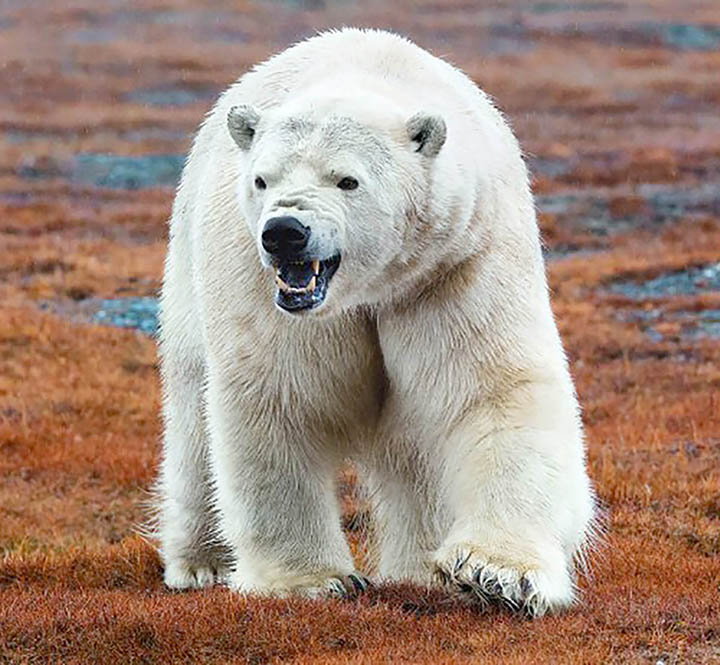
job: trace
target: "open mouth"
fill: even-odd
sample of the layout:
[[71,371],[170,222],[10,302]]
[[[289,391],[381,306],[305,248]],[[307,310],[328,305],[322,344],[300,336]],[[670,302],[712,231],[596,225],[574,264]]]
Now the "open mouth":
[[292,312],[315,308],[325,300],[329,283],[340,263],[340,256],[337,255],[325,260],[315,260],[304,262],[281,262],[275,266],[276,273],[275,280],[277,286],[276,301],[279,307],[287,311]]

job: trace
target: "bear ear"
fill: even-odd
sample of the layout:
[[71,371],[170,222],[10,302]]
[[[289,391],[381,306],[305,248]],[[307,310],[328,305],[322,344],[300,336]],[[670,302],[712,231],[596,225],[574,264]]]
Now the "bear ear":
[[255,134],[255,129],[260,119],[259,115],[255,109],[247,105],[240,105],[231,107],[227,117],[227,123],[230,134],[238,146],[245,151],[249,149]]
[[416,151],[428,157],[434,157],[438,154],[445,142],[447,134],[446,124],[444,120],[441,116],[424,113],[418,113],[410,118],[406,126],[409,138],[416,147]]

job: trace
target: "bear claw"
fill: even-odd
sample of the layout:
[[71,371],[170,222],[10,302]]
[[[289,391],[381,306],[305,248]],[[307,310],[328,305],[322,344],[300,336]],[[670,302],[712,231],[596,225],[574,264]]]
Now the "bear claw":
[[552,609],[557,609],[568,604],[564,599],[556,600],[539,590],[537,582],[542,581],[544,575],[533,569],[520,571],[512,566],[505,566],[492,562],[478,552],[463,548],[451,555],[437,561],[435,575],[437,580],[444,586],[454,588],[483,606],[497,605],[514,612],[521,612],[531,617],[540,616]]
[[330,577],[321,585],[297,590],[303,595],[313,598],[329,597],[342,598],[353,598],[365,592],[372,584],[370,580],[364,576],[357,573],[353,573],[340,577]]

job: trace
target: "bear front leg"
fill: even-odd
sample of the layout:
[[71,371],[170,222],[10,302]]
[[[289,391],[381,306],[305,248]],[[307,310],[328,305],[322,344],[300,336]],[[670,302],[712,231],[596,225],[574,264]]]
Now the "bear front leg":
[[442,493],[439,489],[437,474],[426,468],[423,458],[412,441],[396,440],[386,445],[382,453],[365,459],[364,464],[367,476],[368,494],[372,502],[377,550],[377,572],[381,579],[395,581],[407,581],[420,584],[432,583],[434,569],[432,555],[442,541],[442,535],[447,532]]
[[208,439],[203,416],[202,391],[204,371],[202,361],[190,353],[174,354],[166,341],[163,356],[164,422],[163,458],[161,463],[158,490],[160,501],[157,528],[164,565],[164,583],[174,589],[200,588],[208,586],[223,578],[227,571],[228,558],[226,549],[219,538],[215,516],[212,509],[208,459]]
[[575,450],[581,444],[564,440],[568,432],[550,432],[519,426],[490,432],[478,440],[470,427],[455,435],[446,463],[447,483],[454,522],[446,539],[435,555],[436,574],[441,581],[469,593],[482,603],[496,603],[537,616],[569,606],[574,598],[573,555],[582,542],[591,510],[590,495],[580,457]]
[[211,373],[208,389],[208,416],[211,434],[212,465],[215,477],[217,505],[222,533],[232,552],[233,568],[228,580],[229,586],[238,591],[283,595],[296,593],[307,596],[354,594],[367,588],[367,580],[356,572],[349,548],[342,531],[334,484],[337,467],[330,452],[319,451],[316,437],[291,419],[302,418],[302,412],[282,413],[278,397],[256,392],[239,394],[236,383]]

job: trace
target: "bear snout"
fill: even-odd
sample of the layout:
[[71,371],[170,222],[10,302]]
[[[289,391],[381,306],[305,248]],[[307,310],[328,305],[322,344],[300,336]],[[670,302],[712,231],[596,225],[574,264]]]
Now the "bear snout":
[[297,218],[290,216],[280,216],[271,218],[266,222],[261,236],[262,246],[268,254],[285,259],[291,259],[299,257],[307,246],[311,233],[310,227],[304,226]]

